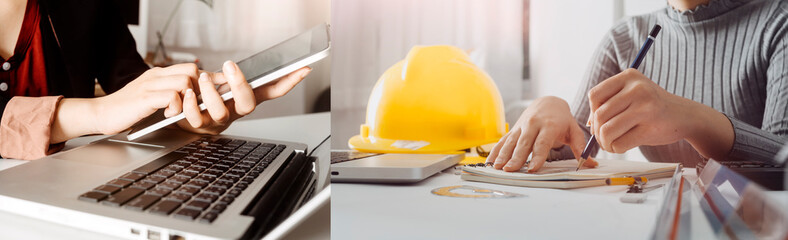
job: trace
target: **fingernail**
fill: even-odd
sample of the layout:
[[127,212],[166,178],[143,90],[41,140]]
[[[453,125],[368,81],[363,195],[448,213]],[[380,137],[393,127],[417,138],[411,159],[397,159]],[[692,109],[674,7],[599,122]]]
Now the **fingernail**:
[[494,161],[494,166],[496,167],[500,166],[503,162],[504,160],[501,158],[496,158],[495,163]]
[[193,96],[193,94],[194,94],[192,89],[191,88],[187,88],[189,89],[186,89],[185,93],[185,97],[189,98]]
[[201,81],[209,81],[208,76],[208,74],[203,72],[203,73],[200,74],[199,79]]
[[223,65],[223,71],[226,73],[231,74],[235,74],[235,70],[236,70],[234,65],[231,60],[230,62],[228,59]]
[[305,78],[312,70],[311,68],[309,69],[308,70],[303,72],[300,78]]

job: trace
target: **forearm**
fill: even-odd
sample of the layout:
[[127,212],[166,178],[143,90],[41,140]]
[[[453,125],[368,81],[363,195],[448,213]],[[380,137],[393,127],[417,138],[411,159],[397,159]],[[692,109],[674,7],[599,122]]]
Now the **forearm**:
[[687,99],[689,107],[687,109],[686,116],[696,116],[684,120],[693,123],[689,125],[689,133],[686,139],[693,147],[697,151],[704,157],[708,158],[723,159],[727,157],[731,150],[735,139],[734,130],[733,126],[727,116],[713,108]]
[[58,143],[66,141],[70,139],[85,135],[102,133],[99,129],[95,100],[93,99],[69,98],[63,98],[58,105],[51,128],[50,143]]

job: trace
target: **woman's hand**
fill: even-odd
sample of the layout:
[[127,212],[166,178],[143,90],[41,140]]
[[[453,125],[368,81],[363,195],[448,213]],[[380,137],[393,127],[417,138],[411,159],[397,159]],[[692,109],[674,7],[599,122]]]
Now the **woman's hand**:
[[59,102],[50,131],[50,143],[59,143],[79,136],[91,134],[114,134],[126,130],[134,124],[161,108],[165,108],[165,116],[174,116],[182,111],[182,101],[181,96],[195,85],[199,70],[195,64],[179,64],[165,68],[154,68],[147,71],[115,93],[102,97],[90,99],[70,98],[63,99]]
[[[177,123],[183,129],[197,133],[206,134],[218,134],[227,128],[231,122],[252,112],[258,104],[264,101],[280,97],[287,93],[299,83],[311,70],[307,67],[300,69],[281,78],[253,90],[236,64],[230,61],[223,63],[223,71],[219,73],[200,73],[197,90],[208,110],[200,112],[195,91],[186,90],[183,100],[183,113],[187,118]],[[224,102],[220,95],[228,90],[233,92],[233,99]]]
[[632,148],[642,145],[663,145],[686,139],[703,155],[707,157],[725,155],[732,145],[733,137],[732,125],[725,116],[712,108],[685,98],[669,93],[635,69],[628,69],[623,72],[607,79],[590,90],[588,95],[591,112],[589,119],[592,131],[602,149],[615,153],[622,153]]
[[[520,170],[526,162],[528,156],[532,153],[532,158],[527,171],[534,172],[541,168],[548,156],[551,149],[565,144],[570,146],[577,160],[579,159],[586,142],[584,133],[573,117],[567,103],[562,99],[555,97],[544,97],[536,100],[524,112],[508,133],[501,138],[491,151],[486,162],[494,162],[494,168],[510,172]],[[592,158],[583,164],[588,167],[595,167],[597,164]]]
[[164,113],[167,118],[179,114],[182,110],[182,96],[194,87],[200,71],[195,64],[179,64],[164,68],[154,68],[147,71],[115,93],[95,99],[96,105],[97,118],[102,120],[97,122],[98,132],[105,134],[115,134],[125,130],[161,108],[165,109]]

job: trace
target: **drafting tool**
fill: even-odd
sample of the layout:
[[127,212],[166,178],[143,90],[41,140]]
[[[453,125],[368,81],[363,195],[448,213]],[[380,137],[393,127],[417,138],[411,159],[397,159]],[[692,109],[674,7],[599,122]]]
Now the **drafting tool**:
[[[497,190],[482,188],[466,185],[457,185],[453,186],[443,187],[437,188],[432,190],[431,193],[440,196],[454,197],[461,198],[508,198],[525,197],[526,195]],[[463,189],[466,192],[471,192],[469,193],[463,193]]]

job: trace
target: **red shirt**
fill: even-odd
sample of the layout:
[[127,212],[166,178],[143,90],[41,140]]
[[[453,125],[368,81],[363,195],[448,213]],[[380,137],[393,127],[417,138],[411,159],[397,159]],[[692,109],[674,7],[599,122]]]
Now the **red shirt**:
[[48,96],[46,76],[46,71],[41,33],[39,25],[41,16],[39,9],[39,5],[37,0],[28,0],[20,34],[12,56],[8,59],[4,59],[0,56],[0,94],[8,96],[30,96],[35,97]]

